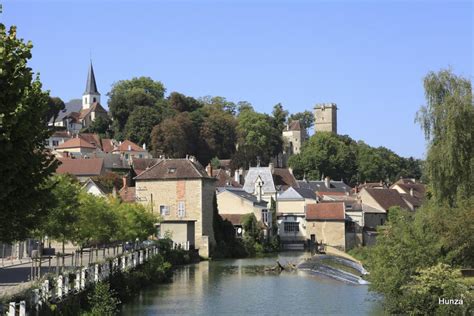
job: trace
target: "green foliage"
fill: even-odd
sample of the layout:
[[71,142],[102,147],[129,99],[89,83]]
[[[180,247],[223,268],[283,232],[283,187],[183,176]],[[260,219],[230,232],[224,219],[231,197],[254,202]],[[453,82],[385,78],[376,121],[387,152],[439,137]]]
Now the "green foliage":
[[29,236],[31,230],[36,228],[41,222],[41,218],[47,215],[47,204],[51,197],[50,190],[46,183],[47,179],[57,167],[54,158],[45,151],[44,143],[51,133],[47,127],[50,109],[48,94],[41,91],[42,86],[38,77],[33,80],[33,72],[27,65],[27,61],[32,58],[31,51],[33,46],[31,42],[26,43],[16,36],[16,27],[12,26],[8,33],[4,25],[0,23],[0,158],[2,162],[0,169],[2,180],[0,184],[0,241],[7,242],[24,239]]
[[100,115],[102,116],[97,116],[95,119],[88,127],[81,130],[81,133],[92,133],[99,134],[101,137],[106,138],[111,138],[113,134],[113,132],[111,129],[112,122],[110,118],[108,116],[104,116]]
[[140,240],[145,240],[155,232],[155,225],[158,219],[150,212],[152,211],[146,209],[143,205],[135,203],[121,203],[117,200],[112,201],[112,207],[116,213],[118,218],[118,229],[116,233],[116,239],[124,241],[133,241],[137,238]]
[[[216,96],[212,97],[210,96],[206,96],[199,99],[199,100],[204,106],[205,107],[214,109],[220,112],[224,112],[228,113],[232,115],[235,115],[237,111],[237,106],[234,102],[229,101],[224,97]],[[243,103],[238,103],[241,104]]]
[[168,102],[170,107],[176,111],[179,112],[192,112],[200,108],[202,105],[200,102],[192,97],[186,96],[180,93],[176,92],[172,92],[168,98]]
[[65,105],[63,101],[60,98],[56,97],[49,97],[48,102],[48,107],[47,116],[46,120],[49,121],[52,119],[54,124],[59,114],[59,112],[65,109]]
[[244,237],[248,237],[255,242],[259,242],[261,241],[262,233],[257,220],[254,214],[251,213],[243,215],[241,221],[244,232]]
[[213,157],[215,158],[212,158],[210,162],[212,167],[215,169],[221,168],[220,167],[220,161],[218,157]]
[[76,180],[68,175],[56,175],[51,178],[53,202],[49,209],[49,213],[40,227],[41,236],[47,236],[52,239],[63,242],[72,241],[76,231],[78,220],[79,201],[78,196],[80,191],[80,187]]
[[[439,262],[437,265],[423,269],[418,269],[416,274],[408,284],[402,287],[402,291],[406,291],[407,300],[404,303],[404,309],[412,314],[447,315],[463,315],[474,308],[474,295],[469,291],[467,286],[457,280],[461,277],[460,271],[452,268],[448,265]],[[459,305],[439,304],[439,299],[461,299],[463,304]]]
[[474,196],[474,106],[472,96],[472,85],[470,79],[454,75],[450,70],[443,70],[436,73],[431,71],[424,79],[424,85],[427,104],[419,109],[416,120],[420,123],[428,142],[428,151],[425,170],[433,196],[438,201],[446,202],[452,205],[457,201]]
[[239,113],[237,126],[238,144],[238,150],[232,159],[234,167],[248,167],[249,163],[253,163],[258,157],[263,164],[267,164],[272,158],[282,151],[283,143],[281,133],[276,126],[274,119],[269,115],[256,112],[250,109],[248,109]]
[[111,172],[107,172],[103,175],[97,176],[96,177],[92,177],[93,181],[104,187],[108,190],[112,191],[114,187],[117,191],[118,190],[122,187],[123,183],[122,181],[123,181],[121,177],[115,173]]
[[125,126],[124,131],[125,137],[135,143],[140,144],[146,143],[147,147],[151,145],[151,132],[154,126],[158,125],[161,122],[162,116],[158,109],[151,107],[145,107],[141,106],[136,108],[130,115]]
[[273,108],[272,114],[273,118],[273,124],[276,129],[281,133],[285,127],[287,120],[288,115],[288,111],[284,110],[284,109],[281,103],[277,103]]
[[397,180],[402,176],[405,177],[421,178],[421,161],[410,158],[403,158],[399,156],[392,151],[384,147],[373,148],[361,141],[357,143],[348,136],[338,135],[331,133],[320,132],[312,136],[303,147],[300,154],[291,156],[288,163],[293,167],[295,175],[300,178],[305,177],[311,180],[315,180],[319,179],[323,176],[328,176],[333,179],[342,179],[347,183],[352,185],[366,181],[371,182],[377,182],[382,180],[388,182],[393,182]]
[[305,112],[301,112],[295,113],[291,115],[290,116],[288,121],[290,122],[299,120],[302,125],[306,130],[308,132],[310,128],[312,128],[314,124],[314,114],[310,111],[303,111]]
[[112,89],[108,94],[109,99],[108,104],[111,115],[114,121],[113,123],[115,135],[116,138],[122,140],[124,137],[124,130],[128,119],[131,113],[138,107],[147,107],[159,109],[163,106],[163,100],[165,89],[162,83],[158,81],[155,81],[148,77],[140,77],[129,80],[119,81],[113,85]]
[[112,289],[110,287],[109,283],[105,282],[100,282],[95,285],[94,290],[88,297],[89,304],[92,306],[91,311],[88,315],[99,316],[113,316],[117,314],[119,309],[120,300],[116,296],[116,292]]
[[159,124],[153,128],[151,136],[151,142],[154,155],[157,156],[163,154],[169,157],[178,158],[182,158],[189,154],[193,155],[196,153],[197,145],[197,138],[198,134],[190,115],[188,112],[182,112],[175,116],[164,120]]

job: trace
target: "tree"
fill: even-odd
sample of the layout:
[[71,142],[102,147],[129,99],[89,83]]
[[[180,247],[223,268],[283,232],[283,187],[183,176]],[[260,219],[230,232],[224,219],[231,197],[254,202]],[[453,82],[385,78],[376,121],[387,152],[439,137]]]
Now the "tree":
[[301,123],[303,128],[305,128],[307,132],[313,127],[314,123],[314,114],[310,111],[303,111],[305,112],[300,112],[292,114],[289,118],[289,122],[299,120]]
[[237,140],[236,129],[237,124],[235,118],[230,113],[219,110],[214,110],[209,112],[207,116],[203,121],[200,127],[200,147],[198,157],[199,161],[204,164],[208,163],[212,157],[218,157],[222,159],[227,159],[231,157],[235,151],[235,145]]
[[146,209],[143,205],[135,203],[121,203],[117,200],[112,202],[112,207],[118,215],[118,228],[116,236],[116,240],[127,241],[134,241],[138,238],[140,240],[145,240],[155,232],[155,225],[158,220],[152,213],[150,210]]
[[218,111],[222,112],[226,112],[234,116],[237,112],[237,105],[223,97],[217,96],[212,97],[210,96],[206,96],[199,99],[199,100],[204,106],[205,107]]
[[197,133],[189,112],[182,112],[175,116],[176,117],[166,119],[153,128],[151,137],[152,139],[151,143],[154,155],[158,156],[161,154],[176,158],[182,158],[189,154],[196,154]]
[[239,151],[244,150],[248,153],[255,154],[255,156],[247,157],[248,161],[242,161],[243,166],[247,166],[247,163],[251,160],[256,160],[257,156],[259,157],[261,162],[265,164],[282,151],[283,143],[281,132],[274,126],[273,118],[266,114],[261,114],[249,109],[239,113],[237,126],[238,142],[238,149],[236,155],[245,157],[247,155],[240,155]]
[[115,137],[123,140],[124,136],[123,132],[129,116],[138,107],[154,107],[158,108],[166,104],[162,102],[165,93],[165,89],[162,83],[158,81],[155,81],[148,77],[141,77],[137,78],[133,78],[130,80],[123,80],[116,83],[112,86],[112,90],[107,94],[109,98],[108,104],[111,115],[114,121],[114,127]]
[[126,138],[136,143],[141,144],[145,143],[147,146],[151,146],[151,134],[153,127],[160,123],[162,118],[160,112],[156,108],[150,107],[146,107],[140,106],[135,109],[130,115],[125,126],[124,133]]
[[[49,236],[49,238],[58,241],[62,242],[62,254],[65,254],[65,243],[73,240],[77,229],[79,202],[78,198],[80,190],[80,187],[76,180],[69,175],[54,175],[51,180],[53,184],[52,187],[52,193],[54,201],[54,206],[49,209],[49,213],[42,225],[41,230],[43,234]],[[64,256],[62,262],[64,267]]]
[[117,297],[117,294],[115,290],[110,288],[110,284],[106,282],[101,281],[96,284],[93,291],[88,295],[88,302],[91,306],[91,310],[90,314],[93,316],[113,316],[118,314],[120,301]]
[[112,137],[113,133],[111,129],[112,122],[110,118],[107,116],[97,116],[95,119],[88,127],[81,130],[82,133],[94,133],[98,134],[102,137]]
[[313,180],[317,180],[323,176],[328,176],[333,179],[342,179],[348,183],[352,183],[356,182],[355,176],[357,175],[355,141],[346,136],[342,136],[327,132],[321,132],[312,136],[303,147],[301,153],[290,157],[289,164],[294,170],[295,175],[301,178],[305,175],[307,179]]
[[469,197],[474,195],[474,107],[472,96],[472,85],[469,79],[454,75],[450,70],[442,70],[437,73],[431,71],[424,79],[425,96],[427,104],[421,107],[417,115],[416,120],[424,131],[428,146],[427,158],[425,166],[425,170],[434,198],[440,201],[445,201],[453,206],[457,200]]
[[115,173],[113,172],[107,172],[103,175],[97,176],[92,178],[95,182],[111,191],[115,188],[117,190],[118,190],[122,187],[123,183],[123,181],[121,177]]
[[63,101],[60,98],[56,97],[49,97],[48,102],[47,121],[53,120],[53,124],[55,122],[59,114],[59,112],[65,109],[65,105]]
[[273,125],[280,133],[284,130],[287,120],[288,115],[288,111],[284,110],[282,104],[278,102],[273,108],[272,114],[273,118]]
[[168,102],[170,106],[170,107],[178,112],[191,112],[196,110],[202,106],[202,104],[194,98],[186,96],[180,93],[176,92],[172,92],[168,98]]
[[32,44],[16,37],[16,27],[12,26],[8,33],[4,25],[0,23],[0,148],[0,158],[2,162],[0,169],[2,180],[0,184],[0,241],[9,242],[26,238],[31,230],[38,227],[41,220],[47,213],[46,204],[51,197],[50,190],[46,181],[57,166],[53,156],[49,155],[44,145],[51,132],[47,128],[49,108],[48,101],[48,94],[40,90],[42,86],[38,76],[33,81],[33,72],[27,65],[27,61],[32,57],[31,52]]

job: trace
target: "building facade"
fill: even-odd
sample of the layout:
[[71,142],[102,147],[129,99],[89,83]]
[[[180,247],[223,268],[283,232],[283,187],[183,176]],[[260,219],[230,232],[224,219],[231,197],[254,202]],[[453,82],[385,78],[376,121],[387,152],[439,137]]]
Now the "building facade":
[[334,103],[326,103],[322,104],[317,104],[314,109],[315,125],[315,133],[320,132],[331,132],[337,135],[337,105]]

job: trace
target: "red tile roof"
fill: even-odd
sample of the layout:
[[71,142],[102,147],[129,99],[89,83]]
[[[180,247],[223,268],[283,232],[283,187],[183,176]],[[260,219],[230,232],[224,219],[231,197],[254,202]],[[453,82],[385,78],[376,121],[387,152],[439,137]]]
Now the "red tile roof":
[[117,150],[113,150],[122,152],[127,151],[146,152],[143,148],[134,143],[129,140],[125,140],[119,145]]
[[180,179],[196,179],[200,178],[209,179],[214,179],[207,174],[205,170],[199,162],[194,162],[189,159],[166,159],[160,161],[156,164],[142,173],[135,177],[136,180],[157,180]]
[[102,149],[105,153],[109,153],[113,151],[114,150],[114,146],[112,142],[112,139],[104,139],[106,138],[102,139]]
[[96,147],[85,140],[77,137],[78,138],[74,138],[70,139],[56,147],[56,149],[60,149],[77,148],[86,148],[95,149]]
[[107,112],[99,103],[95,102],[87,109],[82,109],[79,114],[79,118],[82,120],[83,119],[90,113],[94,111],[97,112],[107,113]]
[[273,170],[273,174],[274,184],[278,186],[279,185],[285,187],[283,188],[294,187],[298,187],[298,184],[295,177],[294,176],[287,168],[274,168]]
[[330,203],[326,203],[308,204],[306,211],[306,220],[345,220],[345,216],[344,203],[340,202],[334,202]]
[[288,130],[297,131],[303,130],[302,129],[301,124],[299,120],[294,120],[293,122],[292,120],[288,126]]
[[103,158],[77,159],[59,158],[60,164],[55,173],[62,174],[70,174],[78,176],[97,176],[102,174],[104,170],[104,162]]
[[410,209],[409,207],[403,199],[398,191],[394,189],[365,189],[372,197],[378,204],[386,210],[394,206],[398,206],[405,209]]
[[100,136],[98,134],[88,133],[81,133],[77,136],[82,139],[91,144],[101,149],[102,147]]

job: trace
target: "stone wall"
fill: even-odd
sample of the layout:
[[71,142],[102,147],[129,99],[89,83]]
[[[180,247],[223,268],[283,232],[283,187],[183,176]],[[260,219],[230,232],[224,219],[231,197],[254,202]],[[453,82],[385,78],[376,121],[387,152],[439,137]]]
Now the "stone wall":
[[346,245],[345,238],[345,221],[307,221],[306,230],[307,239],[311,239],[311,235],[314,234],[315,235],[315,239],[318,243],[322,241],[325,245],[333,246],[338,248],[344,250]]

